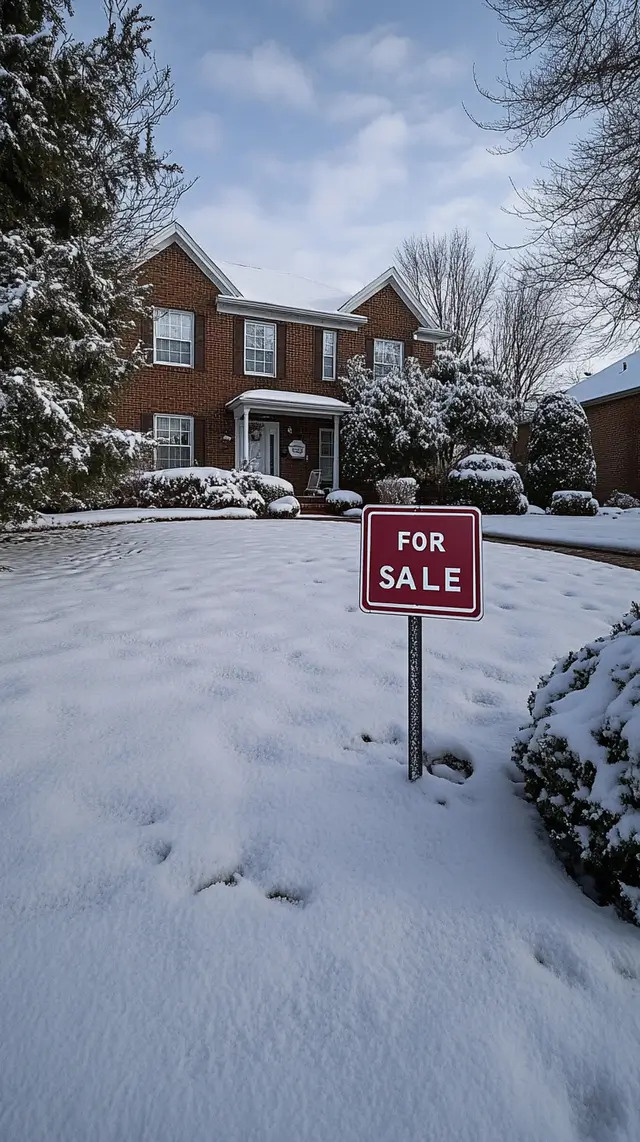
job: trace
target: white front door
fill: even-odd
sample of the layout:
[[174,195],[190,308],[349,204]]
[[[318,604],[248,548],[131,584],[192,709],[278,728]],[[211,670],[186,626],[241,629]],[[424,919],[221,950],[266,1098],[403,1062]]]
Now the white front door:
[[250,434],[249,447],[250,470],[261,472],[265,474],[279,476],[279,424],[275,422],[265,422],[259,434],[253,429]]

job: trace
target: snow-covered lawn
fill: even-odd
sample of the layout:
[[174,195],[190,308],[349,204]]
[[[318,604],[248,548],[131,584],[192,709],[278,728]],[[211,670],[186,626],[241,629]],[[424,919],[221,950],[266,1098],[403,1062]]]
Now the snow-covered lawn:
[[428,749],[452,748],[471,757],[476,772],[462,785],[430,774],[411,787],[405,778],[405,619],[364,615],[357,610],[359,528],[260,520],[219,527],[199,521],[22,535],[0,546],[1,575],[0,734],[0,1138],[5,1142],[533,1142],[638,1142],[640,1127],[640,932],[592,904],[557,866],[509,772],[510,747],[532,686],[558,655],[606,631],[638,592],[636,573],[561,555],[493,545],[485,546],[486,618],[479,624],[432,622],[425,626],[425,730]]
[[618,550],[640,552],[640,508],[621,511],[613,509],[603,509],[594,517],[574,517],[529,513],[523,516],[483,516],[483,533],[487,536],[534,540],[551,543],[563,543],[586,549]]

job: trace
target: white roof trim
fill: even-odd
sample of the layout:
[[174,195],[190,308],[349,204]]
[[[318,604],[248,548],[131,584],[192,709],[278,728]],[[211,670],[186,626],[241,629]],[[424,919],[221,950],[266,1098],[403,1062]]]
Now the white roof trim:
[[141,264],[147,261],[174,243],[184,250],[184,251],[221,293],[237,297],[241,296],[240,292],[234,284],[210,258],[179,223],[172,222],[155,236],[148,244],[141,260]]
[[352,410],[347,403],[336,398],[304,393],[290,392],[283,390],[247,390],[228,401],[226,407],[237,413],[249,408],[259,413],[286,413],[294,415],[324,416],[340,416]]
[[430,327],[419,327],[414,334],[414,339],[421,342],[433,342],[438,343],[448,341],[454,334],[450,331],[443,330]]
[[409,285],[395,266],[391,266],[374,280],[346,301],[340,308],[340,312],[351,313],[358,308],[387,285],[391,285],[424,328],[429,328],[429,316]]
[[230,314],[238,314],[249,318],[279,320],[334,329],[356,330],[367,323],[367,317],[359,315],[348,315],[335,311],[324,312],[255,301],[238,296],[229,297],[224,295],[219,295],[216,302],[218,312]]

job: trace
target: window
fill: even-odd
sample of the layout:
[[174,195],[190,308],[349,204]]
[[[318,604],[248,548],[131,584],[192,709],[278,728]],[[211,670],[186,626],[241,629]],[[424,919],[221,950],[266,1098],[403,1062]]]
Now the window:
[[323,349],[322,372],[322,379],[329,380],[335,379],[336,371],[336,346],[337,336],[335,330],[323,330]]
[[166,469],[192,466],[193,460],[193,417],[188,417],[165,415],[154,415],[154,437],[157,442],[155,465],[157,469]]
[[194,318],[193,313],[176,310],[162,309],[154,309],[154,363],[168,364],[189,367],[193,366]]
[[275,376],[276,332],[276,325],[249,321],[245,321],[245,373],[270,376]]
[[320,429],[319,444],[319,455],[320,483],[321,487],[333,487],[334,436],[333,429]]
[[376,378],[384,377],[388,374],[395,368],[402,367],[403,361],[403,344],[401,341],[383,340],[375,339],[374,344],[373,371]]

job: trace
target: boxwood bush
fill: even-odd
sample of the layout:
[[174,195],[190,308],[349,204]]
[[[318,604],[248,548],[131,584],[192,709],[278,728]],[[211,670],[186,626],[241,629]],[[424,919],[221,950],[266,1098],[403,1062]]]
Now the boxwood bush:
[[630,494],[615,489],[606,501],[604,506],[617,508],[625,510],[640,508],[640,500]]
[[362,497],[357,493],[349,490],[337,489],[327,494],[324,501],[331,512],[337,515],[342,515],[348,510],[362,507]]
[[640,606],[636,602],[608,636],[594,640],[556,664],[529,699],[530,722],[519,734],[514,747],[513,759],[524,776],[525,795],[536,807],[554,848],[570,874],[600,903],[613,905],[620,916],[640,926]]
[[587,491],[580,491],[562,490],[553,493],[548,514],[566,516],[596,516],[599,509],[598,501]]
[[471,454],[460,461],[456,467],[450,472],[448,480],[448,494],[449,502],[456,505],[469,505],[477,507],[485,514],[525,514],[528,508],[528,503],[524,494],[522,480],[513,463],[506,459],[488,454]]

